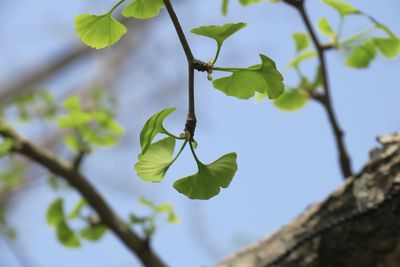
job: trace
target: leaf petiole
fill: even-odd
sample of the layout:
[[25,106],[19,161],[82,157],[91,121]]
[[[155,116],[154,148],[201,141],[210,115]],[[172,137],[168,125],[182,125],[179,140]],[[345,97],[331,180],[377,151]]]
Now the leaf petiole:
[[230,72],[241,71],[247,71],[252,69],[246,68],[234,68],[218,67],[213,67],[213,70],[218,71]]
[[192,142],[189,143],[192,154],[198,165],[201,164],[199,165],[204,165],[198,158],[193,147]]
[[214,60],[212,62],[213,66],[215,64],[219,56],[220,52],[222,46],[220,45],[219,44],[217,50]]
[[123,3],[125,2],[125,0],[121,0],[115,5],[114,6],[109,12],[108,12],[105,14],[111,15],[115,10],[116,9]]
[[175,162],[182,152],[186,146],[186,145],[188,142],[188,140],[185,140],[185,141],[182,145],[179,151],[172,161],[171,160],[171,165]]
[[171,133],[164,128],[164,130],[163,128],[165,134],[175,139],[180,140],[184,140],[187,138],[183,137],[179,137]]

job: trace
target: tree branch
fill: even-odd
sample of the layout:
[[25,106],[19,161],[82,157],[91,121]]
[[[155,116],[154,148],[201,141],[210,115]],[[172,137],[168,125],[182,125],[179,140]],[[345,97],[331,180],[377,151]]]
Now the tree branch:
[[20,154],[43,166],[51,172],[63,178],[85,198],[89,204],[98,214],[104,224],[112,231],[113,231],[129,250],[137,256],[145,266],[152,267],[164,267],[166,266],[158,256],[153,251],[149,245],[134,232],[130,228],[122,219],[120,219],[108,204],[96,190],[90,182],[69,163],[59,158],[51,152],[35,145],[22,137],[8,127],[0,120],[0,135],[6,138],[12,139],[15,143],[13,152]]
[[319,61],[320,65],[323,85],[324,94],[320,95],[323,97],[317,101],[322,104],[327,113],[330,124],[333,131],[336,145],[339,155],[339,160],[342,174],[345,179],[352,175],[351,161],[346,148],[344,141],[344,133],[340,126],[335,114],[332,102],[330,90],[329,80],[326,61],[325,55],[325,51],[329,50],[331,47],[323,44],[320,42],[312,26],[309,18],[304,6],[304,1],[284,0],[284,2],[296,8],[300,14],[303,21],[312,40],[314,46],[317,51]]

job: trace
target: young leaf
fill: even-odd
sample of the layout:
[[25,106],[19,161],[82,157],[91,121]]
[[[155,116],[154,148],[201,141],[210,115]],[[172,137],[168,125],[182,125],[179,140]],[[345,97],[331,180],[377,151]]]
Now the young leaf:
[[199,199],[206,200],[211,198],[220,192],[220,187],[224,188],[228,187],[237,169],[236,157],[237,158],[236,153],[231,153],[221,157],[212,163],[207,165],[202,164],[201,162],[197,161],[198,168],[198,172],[195,174],[175,181],[173,185],[176,190],[181,193],[192,199]]
[[392,38],[373,38],[372,40],[375,46],[385,57],[390,58],[396,58],[397,56],[400,52],[400,40]]
[[346,15],[355,14],[359,13],[358,9],[353,6],[352,5],[342,1],[338,0],[323,0],[323,2],[335,9],[337,10],[341,17],[345,17]]
[[99,49],[111,46],[119,40],[127,31],[126,27],[121,23],[116,20],[112,17],[111,13],[105,13],[107,14],[100,15],[84,14],[80,15],[75,18],[75,28],[78,35],[85,44],[93,48]]
[[145,124],[141,132],[140,137],[140,142],[142,150],[141,154],[145,154],[153,140],[156,135],[160,133],[164,133],[166,134],[168,133],[163,126],[163,122],[166,117],[176,110],[176,108],[167,108],[153,115]]
[[375,59],[376,55],[376,50],[373,43],[374,42],[368,41],[363,44],[359,46],[354,48],[347,58],[346,61],[346,65],[350,67],[357,68],[364,68],[368,67],[371,61]]
[[286,91],[281,95],[278,99],[274,101],[275,106],[280,109],[286,111],[295,111],[305,106],[309,98],[307,94],[304,90],[300,89],[292,89],[294,90]]
[[6,155],[13,149],[14,145],[14,141],[11,139],[6,139],[0,142],[0,159]]
[[252,4],[260,3],[262,1],[260,0],[239,0],[240,4],[244,6],[246,6]]
[[154,182],[158,182],[162,181],[162,180],[173,161],[172,158],[175,146],[175,139],[171,137],[166,138],[158,141],[150,145],[148,149],[146,154],[141,153],[138,157],[139,161],[136,163],[135,168],[137,175],[142,179],[146,181]]
[[301,32],[297,32],[299,33],[294,33],[293,36],[294,42],[295,40],[296,48],[297,52],[300,52],[308,48],[310,43],[309,37],[307,33]]
[[242,22],[234,24],[230,23],[226,24],[222,26],[217,26],[213,25],[209,26],[204,26],[192,29],[191,32],[195,34],[205,36],[214,39],[217,43],[217,50],[216,55],[213,61],[213,65],[215,63],[218,58],[222,45],[227,38],[239,31],[247,26],[247,24]]
[[126,6],[122,11],[122,15],[126,17],[131,17],[139,19],[149,19],[158,16],[158,15],[160,11],[164,6],[164,4],[162,0],[134,0]]
[[227,70],[233,73],[231,76],[221,78],[213,81],[213,86],[219,90],[230,96],[234,96],[241,99],[247,99],[253,96],[256,91],[262,94],[267,94],[270,99],[276,99],[284,90],[283,77],[277,69],[275,64],[271,59],[264,55],[260,55],[262,63],[258,65],[252,66],[246,69],[239,69]]
[[47,215],[46,216],[48,225],[51,226],[56,226],[56,227],[63,222],[64,222],[65,219],[63,207],[63,200],[60,198],[57,199],[51,203],[47,211]]
[[57,230],[57,238],[61,244],[62,244],[66,247],[71,248],[79,248],[81,245],[81,243],[78,237],[70,228],[65,222],[61,222],[57,227],[56,232]]
[[323,17],[318,21],[317,26],[320,32],[329,37],[333,37],[337,35],[336,34],[333,30],[329,22],[326,17]]
[[229,0],[223,0],[222,5],[222,13],[225,17],[227,15],[228,11],[229,4]]
[[101,239],[106,233],[108,229],[103,225],[97,225],[93,226],[89,226],[85,228],[80,231],[80,236],[85,239],[89,241],[97,241]]

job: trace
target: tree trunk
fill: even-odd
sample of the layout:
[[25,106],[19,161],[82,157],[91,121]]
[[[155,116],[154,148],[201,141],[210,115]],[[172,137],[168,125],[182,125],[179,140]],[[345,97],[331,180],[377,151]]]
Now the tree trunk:
[[400,267],[400,133],[378,138],[383,147],[373,149],[370,153],[370,159],[359,174],[346,180],[343,185],[323,201],[312,206],[301,215],[293,221],[262,241],[238,252],[219,263],[217,267],[264,267],[268,266],[291,267]]

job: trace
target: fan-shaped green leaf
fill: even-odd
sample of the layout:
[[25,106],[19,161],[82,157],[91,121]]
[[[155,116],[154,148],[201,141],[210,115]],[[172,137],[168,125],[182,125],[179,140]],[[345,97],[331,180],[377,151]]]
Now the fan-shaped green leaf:
[[326,17],[323,17],[318,21],[317,26],[320,32],[329,37],[333,37],[337,35],[336,34],[333,30],[329,22]]
[[284,90],[283,77],[277,69],[275,64],[271,59],[264,55],[260,55],[262,63],[258,65],[252,66],[246,69],[237,69],[231,70],[232,74],[231,76],[221,78],[213,81],[213,86],[228,95],[243,99],[247,99],[254,96],[255,92],[258,92],[262,94],[267,94],[270,99],[276,99]]
[[175,181],[173,187],[179,192],[185,195],[191,199],[202,199],[204,200],[209,199],[216,195],[220,192],[220,187],[224,188],[228,187],[237,169],[236,157],[237,158],[236,153],[231,153],[221,157],[212,163],[207,165],[202,164],[201,162],[197,162],[198,168],[198,172],[195,174]]
[[145,154],[147,150],[152,142],[155,136],[160,133],[167,133],[167,132],[163,126],[163,122],[166,117],[176,110],[176,108],[167,108],[153,115],[145,124],[141,132],[140,137],[140,142],[142,150],[141,154]]
[[298,55],[290,62],[289,67],[297,68],[301,62],[305,61],[306,60],[311,59],[317,56],[317,53],[314,51],[307,51]]
[[52,202],[48,208],[46,216],[48,225],[51,226],[56,226],[62,223],[65,219],[65,217],[63,207],[63,200],[60,198],[59,198]]
[[349,55],[346,60],[346,65],[350,67],[357,68],[365,68],[369,66],[370,62],[374,60],[376,56],[376,50],[373,43],[374,42],[368,41],[363,44],[359,46],[354,48]]
[[275,106],[282,110],[287,111],[295,111],[305,106],[309,97],[307,93],[304,90],[300,89],[292,89],[294,90],[285,91],[278,99],[274,101]]
[[300,52],[308,48],[310,43],[309,37],[307,33],[301,32],[296,32],[298,33],[294,33],[293,36],[294,42],[295,40],[296,48],[297,52]]
[[342,1],[336,0],[323,0],[323,2],[327,4],[333,8],[337,10],[341,17],[347,16],[345,15],[355,14],[359,13],[358,9],[352,5]]
[[111,46],[119,40],[127,31],[126,27],[121,23],[114,19],[111,15],[111,13],[105,13],[107,14],[100,15],[84,14],[80,15],[75,18],[75,28],[78,35],[85,44],[89,46],[94,48],[99,49]]
[[81,243],[78,237],[70,228],[65,222],[63,222],[58,225],[56,230],[57,232],[57,238],[61,244],[62,244],[66,247],[71,248],[79,248],[81,245]]
[[134,0],[126,6],[122,12],[122,15],[126,17],[131,17],[139,19],[149,19],[154,17],[158,15],[160,11],[164,6],[164,4],[162,0]]
[[393,38],[372,38],[373,42],[375,46],[385,57],[390,58],[396,58],[397,56],[400,52],[400,40]]
[[239,31],[247,26],[247,24],[242,22],[234,24],[230,23],[226,24],[222,26],[217,26],[213,25],[209,26],[204,26],[192,29],[191,32],[195,34],[205,36],[214,39],[217,43],[219,48],[220,47],[221,47],[224,41],[232,35]]
[[106,233],[108,228],[103,225],[96,225],[94,226],[89,226],[85,228],[80,231],[80,236],[85,239],[91,241],[97,241],[101,239]]
[[171,137],[166,138],[158,141],[150,145],[148,149],[146,154],[141,153],[138,157],[139,161],[136,163],[135,168],[138,176],[142,179],[146,181],[154,182],[158,182],[162,181],[162,180],[173,161],[172,162],[172,157],[175,147],[175,139]]

